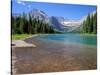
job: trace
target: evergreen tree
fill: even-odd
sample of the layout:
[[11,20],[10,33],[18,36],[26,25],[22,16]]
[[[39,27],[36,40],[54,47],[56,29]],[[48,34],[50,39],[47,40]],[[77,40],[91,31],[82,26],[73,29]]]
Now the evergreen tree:
[[84,20],[82,25],[84,26],[82,28],[84,29],[82,31],[85,33],[92,33],[96,34],[97,32],[97,12],[94,14],[89,14],[86,19],[85,22]]
[[32,14],[28,14],[28,17],[27,15],[23,13],[23,15],[17,16],[11,16],[12,22],[11,20],[12,26],[12,33],[15,34],[26,34],[24,33],[30,34],[43,33],[54,33],[55,32],[54,28],[47,23],[46,23],[43,21],[33,17],[33,16],[30,15]]
[[94,15],[93,21],[94,19],[93,24],[93,33],[95,33],[96,35],[97,31],[97,11]]

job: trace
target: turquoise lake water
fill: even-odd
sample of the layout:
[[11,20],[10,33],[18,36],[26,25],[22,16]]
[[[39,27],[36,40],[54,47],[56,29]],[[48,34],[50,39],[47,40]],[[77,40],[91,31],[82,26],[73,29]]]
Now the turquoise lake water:
[[97,44],[97,36],[95,35],[88,35],[74,34],[50,34],[46,35],[44,34],[39,36],[38,36],[35,38],[40,39],[46,41],[51,41],[55,42],[58,41],[56,42],[70,43],[75,43],[87,45],[92,45],[96,46]]
[[34,47],[23,47],[13,48],[13,56],[16,57],[16,61],[17,61],[15,66],[17,70],[17,73],[25,74],[26,73],[48,72],[52,72],[57,71],[55,72],[62,71],[68,71],[91,70],[97,69],[97,36],[95,35],[91,35],[73,34],[41,34],[37,36],[33,36],[33,38],[29,38],[25,40],[26,42],[35,44],[36,45],[35,49]]

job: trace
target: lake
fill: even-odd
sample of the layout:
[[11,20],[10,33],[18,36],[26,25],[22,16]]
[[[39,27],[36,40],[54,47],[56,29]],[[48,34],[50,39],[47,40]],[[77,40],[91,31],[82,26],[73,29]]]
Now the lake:
[[91,34],[87,35],[89,34],[86,35],[82,34],[84,35],[80,34],[51,34],[45,35],[46,34],[42,35],[35,37],[35,38],[43,40],[48,42],[52,41],[53,42],[62,42],[67,44],[68,43],[73,43],[87,45],[91,45],[96,46],[97,44],[97,36],[95,35],[89,35]]
[[33,73],[50,72],[70,71],[88,70],[92,70],[97,69],[97,45],[96,47],[97,41],[97,37],[95,35],[91,35],[73,34],[40,34],[40,35],[30,38],[25,39],[26,42],[35,44],[36,46],[35,48],[29,47],[24,47],[14,48],[12,49],[13,57],[16,57],[16,61],[14,67],[15,65],[16,73],[21,74]]

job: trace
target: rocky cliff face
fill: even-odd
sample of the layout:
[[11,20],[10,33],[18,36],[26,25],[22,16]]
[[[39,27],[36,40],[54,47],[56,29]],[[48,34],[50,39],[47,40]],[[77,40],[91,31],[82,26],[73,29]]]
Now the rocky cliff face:
[[[44,22],[49,23],[49,25],[51,25],[57,30],[65,32],[72,32],[80,28],[81,28],[82,22],[86,19],[87,15],[82,17],[81,19],[76,21],[77,20],[70,20],[66,19],[63,17],[53,16],[49,16],[43,11],[36,9],[34,9],[28,13],[27,12],[27,17],[28,19],[28,14],[30,14],[32,18],[35,18],[43,21]],[[15,16],[19,16],[22,14],[18,14],[14,13],[11,15]],[[94,11],[92,14],[95,13]]]

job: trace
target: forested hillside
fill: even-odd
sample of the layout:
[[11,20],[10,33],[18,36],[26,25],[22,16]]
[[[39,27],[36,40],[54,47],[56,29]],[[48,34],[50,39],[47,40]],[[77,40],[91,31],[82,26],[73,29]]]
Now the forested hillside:
[[[66,32],[79,33],[83,33],[96,34],[97,32],[97,12],[93,12],[89,14],[80,22],[80,20],[78,21],[71,21],[71,22],[61,17],[62,18],[56,17],[49,17],[43,12],[39,10],[34,10],[30,13],[24,14],[26,13],[16,15],[12,14],[11,18],[12,22],[11,20],[12,24],[11,22],[12,26],[12,34],[30,34],[45,33],[66,33],[64,32],[68,33]],[[58,20],[60,19],[61,21]],[[62,23],[63,21],[63,25]],[[67,24],[64,24],[65,23]]]
[[11,18],[12,22],[11,20],[12,28],[12,34],[30,34],[43,33],[55,33],[56,31],[54,28],[47,23],[43,22],[43,21],[32,17],[31,14],[28,14],[28,18],[26,14],[24,14],[19,16],[13,16],[12,14]]
[[97,32],[97,12],[93,13],[95,14],[88,14],[88,15],[86,19],[86,21],[85,19],[83,23],[83,27],[82,30],[83,28],[82,32],[85,33],[92,33],[96,34]]

